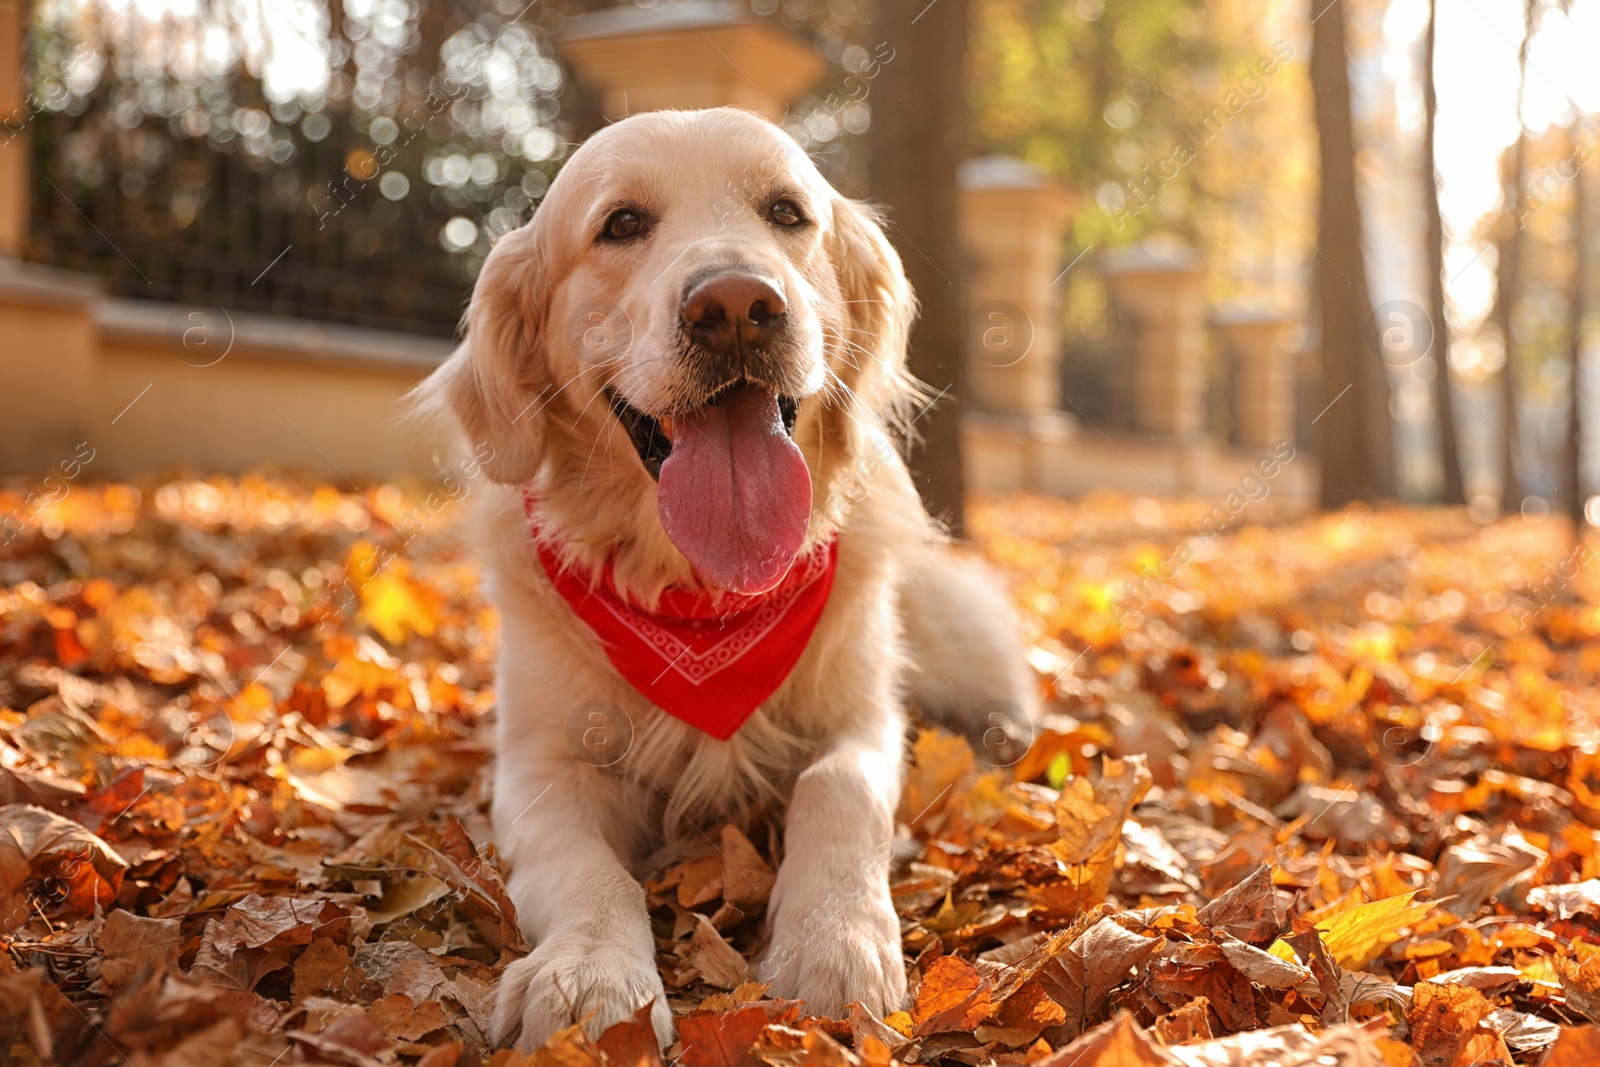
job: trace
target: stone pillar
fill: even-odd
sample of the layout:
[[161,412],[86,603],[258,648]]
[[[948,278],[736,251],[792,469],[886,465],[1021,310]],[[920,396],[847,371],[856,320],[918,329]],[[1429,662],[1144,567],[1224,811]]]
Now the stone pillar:
[[1295,388],[1293,359],[1283,339],[1295,322],[1279,313],[1239,308],[1220,310],[1212,319],[1232,358],[1234,437],[1239,444],[1255,448],[1267,448],[1294,438]]
[[26,106],[27,87],[25,82],[26,0],[0,0],[0,122],[10,122],[0,127],[0,258],[20,258],[26,238],[29,209],[31,138],[28,126],[33,116]]
[[1134,330],[1134,411],[1137,428],[1152,435],[1183,441],[1199,440],[1203,431],[1205,319],[1204,272],[1198,252],[1186,246],[1153,240],[1140,245],[1112,250],[1102,257],[1101,270],[1116,310],[1131,319]]
[[620,7],[579,17],[559,41],[560,50],[582,81],[601,91],[604,116],[612,121],[633,113],[666,108],[700,108],[730,105],[745,107],[778,122],[790,101],[820,78],[825,63],[813,48],[751,17],[743,4],[726,0],[677,0],[667,8]]
[[1069,195],[1050,183],[1043,172],[1018,158],[989,156],[968,161],[960,168],[960,230],[968,260],[967,371],[971,400],[981,409],[995,413],[1034,415],[1058,409],[1060,341],[1056,280],[1060,272],[1060,237],[1070,205]]

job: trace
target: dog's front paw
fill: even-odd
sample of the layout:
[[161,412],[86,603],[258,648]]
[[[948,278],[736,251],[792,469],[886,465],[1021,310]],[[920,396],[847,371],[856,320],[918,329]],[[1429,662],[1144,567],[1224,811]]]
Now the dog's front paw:
[[817,924],[786,924],[781,915],[775,925],[775,940],[755,970],[758,978],[771,984],[771,996],[804,1000],[807,1012],[839,1019],[855,1000],[879,1016],[901,1009],[906,996],[906,976],[901,948],[899,921],[886,899],[879,901],[865,900],[852,904],[845,915]]
[[529,955],[506,966],[499,983],[494,1026],[497,1040],[501,1045],[515,1039],[515,1047],[527,1053],[541,1048],[556,1031],[581,1020],[589,1037],[598,1037],[608,1027],[630,1017],[652,1000],[651,1023],[663,1048],[674,1040],[674,1028],[662,981],[652,960],[640,958],[614,943],[598,943],[578,936],[556,935],[539,944]]

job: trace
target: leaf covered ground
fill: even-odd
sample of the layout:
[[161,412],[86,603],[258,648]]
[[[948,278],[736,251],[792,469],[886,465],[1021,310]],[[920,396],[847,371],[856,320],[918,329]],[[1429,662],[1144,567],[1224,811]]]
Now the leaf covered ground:
[[[1019,498],[979,504],[973,523],[980,548],[1010,573],[1033,633],[1032,661],[1049,710],[1026,752],[991,730],[967,739],[919,729],[902,807],[893,879],[913,997],[904,1012],[823,1020],[765,995],[746,962],[758,948],[778,837],[708,826],[708,854],[659,872],[646,885],[680,1040],[667,1056],[689,1067],[925,1065],[1534,1064],[1592,1066],[1600,1050],[1600,792],[1600,588],[1570,527],[1554,518],[1475,526],[1458,512],[1396,508],[1217,529],[1206,504],[1098,497],[1075,503]],[[0,786],[0,1063],[80,1065],[516,1064],[529,1058],[492,1045],[488,1024],[496,970],[525,950],[495,864],[485,811],[496,620],[451,529],[461,507],[441,491],[337,488],[266,476],[0,489]],[[542,1067],[650,1067],[658,1057],[642,1020],[589,1042],[575,1026],[531,1059]]]

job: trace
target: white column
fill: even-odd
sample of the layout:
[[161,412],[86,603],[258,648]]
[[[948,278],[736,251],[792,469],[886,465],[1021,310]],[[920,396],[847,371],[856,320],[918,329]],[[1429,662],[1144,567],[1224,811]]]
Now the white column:
[[611,121],[633,113],[666,108],[701,108],[731,105],[747,108],[780,121],[790,101],[815,83],[824,70],[824,61],[810,46],[751,17],[743,4],[721,0],[677,0],[669,6],[655,9],[621,7],[580,17],[559,40],[560,51],[584,83],[601,90],[603,115]]
[[1053,284],[1060,271],[1060,239],[1070,205],[1070,197],[1050,182],[1041,170],[1017,158],[988,156],[966,162],[961,168],[960,228],[968,259],[967,370],[969,398],[977,408],[995,413],[1034,415],[1059,408],[1059,291]]
[[1235,416],[1235,435],[1239,443],[1251,447],[1268,448],[1294,437],[1294,371],[1292,355],[1284,343],[1284,337],[1294,324],[1290,318],[1278,313],[1245,309],[1227,309],[1216,314],[1212,320],[1223,340],[1233,361],[1233,408]]
[[1136,246],[1113,250],[1102,259],[1101,269],[1114,304],[1134,321],[1135,382],[1134,389],[1136,424],[1150,435],[1182,441],[1198,441],[1203,431],[1205,318],[1204,271],[1197,251],[1182,245],[1151,241]]

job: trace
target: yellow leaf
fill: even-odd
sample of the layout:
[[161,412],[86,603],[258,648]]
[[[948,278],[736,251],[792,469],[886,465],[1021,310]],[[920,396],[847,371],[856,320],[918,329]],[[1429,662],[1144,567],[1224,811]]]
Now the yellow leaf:
[[1282,939],[1278,939],[1269,947],[1268,952],[1273,955],[1290,962],[1298,964],[1301,962],[1298,955],[1293,948]]
[[1530,959],[1519,968],[1524,980],[1537,987],[1541,986],[1548,987],[1544,990],[1535,989],[1534,992],[1548,992],[1550,988],[1560,989],[1559,977],[1549,957]]
[[1399,939],[1401,929],[1427,914],[1433,907],[1432,903],[1413,904],[1414,891],[1392,897],[1357,905],[1320,921],[1317,926],[1325,946],[1340,965],[1352,970],[1359,970],[1365,967],[1385,949]]
[[415,584],[402,574],[382,573],[361,587],[360,594],[363,604],[360,617],[392,646],[402,644],[411,632],[425,637],[433,635],[437,627],[437,619],[429,606],[416,590]]
[[913,760],[902,795],[900,810],[901,819],[915,823],[934,810],[938,804],[964,776],[974,769],[974,756],[965,738],[937,729],[926,729],[920,732],[913,746]]
[[361,601],[360,619],[392,645],[402,644],[412,632],[427,638],[436,632],[438,620],[437,614],[424,589],[411,579],[409,561],[395,555],[393,550],[363,540],[355,543],[347,554],[346,571],[354,582]]

